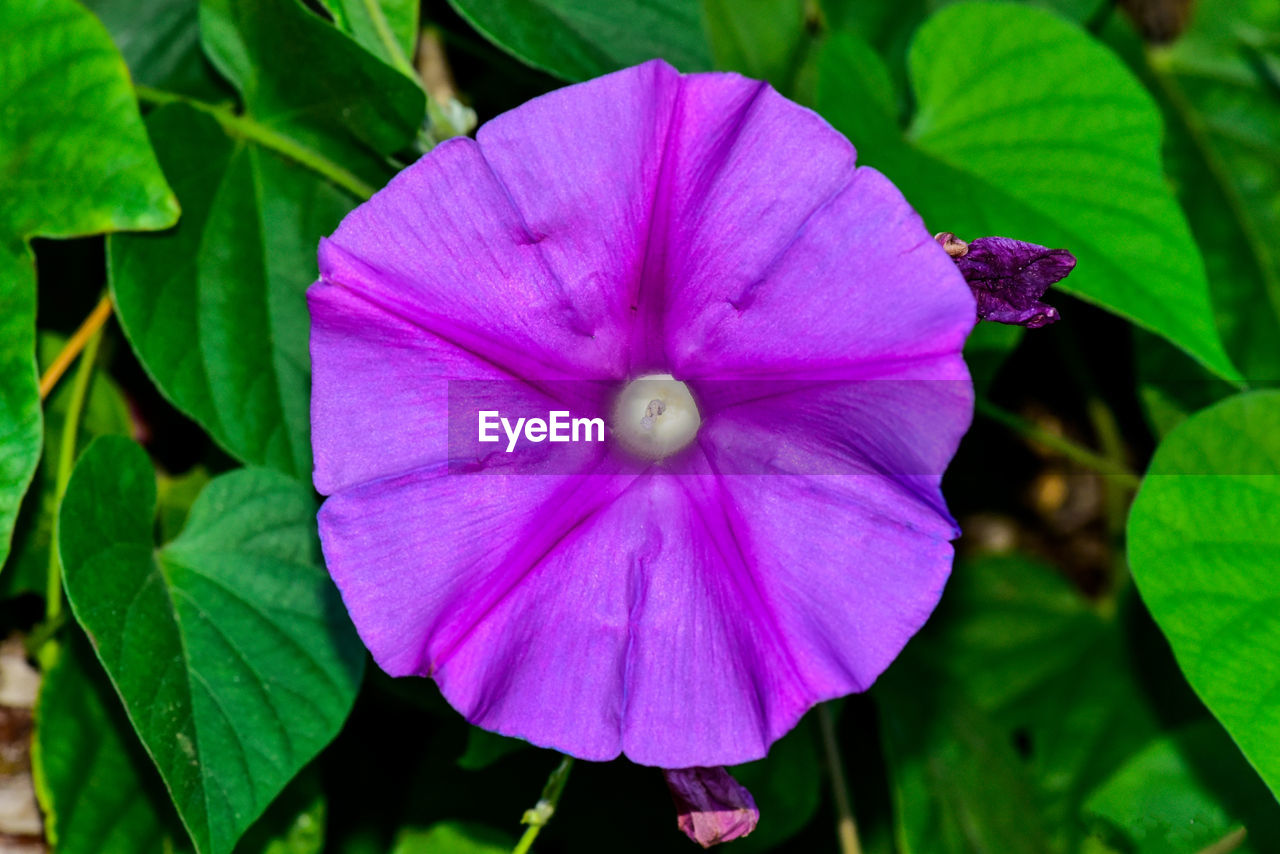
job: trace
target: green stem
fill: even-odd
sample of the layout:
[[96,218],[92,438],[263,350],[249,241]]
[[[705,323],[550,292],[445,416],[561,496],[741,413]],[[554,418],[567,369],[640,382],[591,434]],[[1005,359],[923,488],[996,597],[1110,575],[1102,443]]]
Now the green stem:
[[61,567],[58,545],[60,508],[74,464],[79,427],[103,332],[101,326],[91,334],[86,343],[73,381],[70,400],[60,439],[59,456],[55,479],[55,508],[49,553],[46,593],[46,622],[55,625],[62,616],[62,600]]
[[273,151],[311,170],[362,199],[369,199],[376,189],[365,182],[349,170],[324,156],[248,116],[235,113],[231,108],[202,101],[179,94],[137,84],[135,91],[140,102],[159,106],[182,103],[215,119],[229,136],[251,142]]
[[[1103,457],[1111,462],[1112,468],[1127,469],[1127,451],[1119,424],[1112,410],[1107,404],[1088,366],[1076,336],[1070,329],[1065,329],[1058,339],[1064,363],[1074,382],[1084,394],[1086,412]],[[1123,536],[1127,515],[1127,504],[1132,492],[1126,485],[1110,479],[1104,483],[1106,521],[1111,544],[1118,544]],[[1124,564],[1122,559],[1116,561],[1117,577],[1124,572]]]
[[833,801],[837,815],[837,836],[841,854],[862,854],[857,832],[857,828],[836,735],[834,718],[831,712],[829,703],[824,703],[817,706],[817,714],[822,737],[825,759],[831,781]]
[[540,831],[552,818],[566,783],[574,761],[571,756],[564,756],[561,762],[548,778],[538,802],[532,809],[526,810],[521,821],[528,826],[526,830],[514,848],[512,854],[527,854]]
[[414,80],[418,80],[416,72],[396,38],[378,0],[363,0],[366,11],[374,25],[379,41],[383,44],[394,67]]
[[[1095,434],[1101,447],[1103,456],[1118,468],[1126,468],[1126,449],[1118,421],[1111,409],[1097,393],[1092,393],[1086,403],[1086,410]],[[1124,503],[1123,486],[1119,484],[1108,484],[1108,508],[1109,530],[1112,535],[1122,535],[1126,514]]]
[[975,404],[975,412],[1051,449],[1069,459],[1106,476],[1114,478],[1121,484],[1131,489],[1137,489],[1141,482],[1141,478],[1121,463],[1082,446],[1066,438],[1051,432],[1015,414],[979,398]]

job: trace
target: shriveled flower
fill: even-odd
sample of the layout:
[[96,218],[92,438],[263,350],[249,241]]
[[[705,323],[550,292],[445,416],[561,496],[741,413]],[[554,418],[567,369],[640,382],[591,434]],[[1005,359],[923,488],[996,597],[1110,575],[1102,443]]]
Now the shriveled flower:
[[[758,758],[816,702],[866,689],[931,613],[949,573],[956,529],[939,491],[940,477],[971,419],[972,389],[960,352],[976,313],[964,279],[893,185],[872,169],[856,168],[853,147],[821,119],[760,83],[730,74],[687,75],[656,61],[545,95],[484,125],[476,138],[445,141],[349,216],[320,249],[321,280],[311,289],[315,484],[328,497],[319,518],[326,561],[362,638],[388,674],[432,676],[450,703],[476,725],[595,761],[618,756],[667,768],[730,765]],[[549,412],[609,422],[604,441],[544,442]],[[485,411],[525,426],[483,439]]]
[[663,772],[676,807],[678,828],[694,841],[705,848],[746,836],[754,830],[760,818],[754,799],[746,788],[739,783],[723,767],[703,768],[670,769]]
[[1058,311],[1054,307],[1039,301],[1049,287],[1067,276],[1075,267],[1076,259],[1068,250],[1050,249],[1039,245],[1004,237],[985,237],[966,243],[951,232],[935,234],[935,239],[955,261],[975,295],[979,319],[1039,329],[1060,319]]

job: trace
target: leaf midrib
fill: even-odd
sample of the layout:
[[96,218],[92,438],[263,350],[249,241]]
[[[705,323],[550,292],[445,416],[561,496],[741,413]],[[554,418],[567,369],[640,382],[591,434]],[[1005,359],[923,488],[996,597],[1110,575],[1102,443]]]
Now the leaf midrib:
[[[191,680],[192,669],[188,642],[184,628],[178,614],[172,591],[172,580],[165,568],[165,548],[153,548],[151,560],[152,570],[148,575],[158,581],[163,591],[168,608],[167,615],[173,625],[178,639],[180,655],[183,667],[182,681],[185,688],[186,717],[190,720],[192,733],[192,749],[195,756],[200,756],[200,727],[195,713],[194,692]],[[179,810],[179,816],[191,834],[198,851],[202,848],[198,840],[203,839],[208,850],[213,850],[213,831],[211,817],[212,813],[205,773],[203,767],[195,778],[198,782],[203,810],[203,834],[198,837],[196,828],[192,827],[185,810]],[[162,774],[166,784],[172,790],[172,785],[167,774]]]
[[361,0],[368,16],[373,24],[379,40],[387,51],[391,64],[416,81],[416,75],[403,50],[391,30],[389,22],[378,0]]
[[278,321],[273,310],[271,264],[265,237],[267,225],[263,217],[265,212],[263,179],[259,161],[260,153],[250,148],[247,153],[252,184],[258,253],[261,263],[262,298],[267,327],[267,341],[272,357],[270,375],[273,387],[272,400],[277,409],[278,417],[273,419],[271,432],[282,437],[288,459],[292,470],[289,474],[304,475],[308,472],[304,453],[300,456],[293,434],[288,425],[283,396],[284,387],[277,359],[284,354],[284,348],[277,346],[276,326]]

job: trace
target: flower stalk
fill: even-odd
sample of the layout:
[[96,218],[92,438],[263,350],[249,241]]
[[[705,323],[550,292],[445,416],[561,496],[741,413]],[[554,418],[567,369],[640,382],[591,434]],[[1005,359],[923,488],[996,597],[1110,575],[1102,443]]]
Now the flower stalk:
[[[60,509],[75,461],[75,453],[80,423],[96,363],[106,317],[110,316],[110,304],[108,296],[98,306],[107,305],[102,321],[96,324],[86,337],[80,362],[74,377],[69,406],[60,439],[59,457],[55,480],[55,507]],[[53,517],[46,586],[46,624],[56,625],[62,617],[62,598],[61,565],[58,546],[60,513],[56,512]]]
[[309,169],[362,200],[370,198],[376,189],[347,169],[314,150],[305,146],[248,116],[238,114],[228,107],[209,103],[182,95],[137,84],[135,92],[140,102],[160,106],[177,103],[182,103],[211,117],[219,123],[227,135],[253,143],[273,151]]
[[816,710],[822,737],[824,755],[831,781],[833,802],[837,816],[837,836],[841,854],[862,854],[854,815],[835,730],[835,723],[829,703],[824,703],[817,706]]
[[975,401],[975,412],[996,422],[1048,448],[1077,463],[1098,473],[1115,479],[1117,483],[1131,489],[1137,489],[1141,482],[1141,478],[1118,461],[1099,454],[1072,441],[1042,428],[1032,422],[980,398]]
[[41,402],[46,399],[66,371],[84,349],[91,337],[102,329],[112,313],[113,307],[109,294],[104,294],[96,306],[73,334],[41,377],[39,383],[39,395]]
[[528,854],[534,841],[542,829],[553,816],[573,765],[573,758],[566,755],[549,776],[539,800],[533,808],[525,811],[521,821],[528,826],[513,850],[512,854]]

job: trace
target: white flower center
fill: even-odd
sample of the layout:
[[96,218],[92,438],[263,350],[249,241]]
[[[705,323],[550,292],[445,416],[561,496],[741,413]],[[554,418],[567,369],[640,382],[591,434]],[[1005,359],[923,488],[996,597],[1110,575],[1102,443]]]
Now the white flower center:
[[657,460],[667,457],[688,445],[695,438],[701,422],[701,416],[687,385],[674,379],[669,373],[641,376],[626,385],[616,401],[613,413],[612,432],[627,450],[644,458]]

